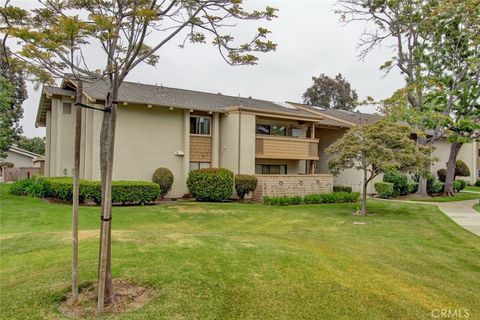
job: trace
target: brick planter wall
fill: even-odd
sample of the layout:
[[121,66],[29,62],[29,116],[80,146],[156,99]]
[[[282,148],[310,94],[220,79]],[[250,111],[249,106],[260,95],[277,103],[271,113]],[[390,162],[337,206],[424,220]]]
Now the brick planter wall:
[[313,175],[256,175],[258,182],[257,188],[253,194],[252,200],[256,202],[261,202],[264,196],[280,197],[283,196],[304,196],[308,194],[328,193],[333,192],[333,176],[329,174],[315,174]]

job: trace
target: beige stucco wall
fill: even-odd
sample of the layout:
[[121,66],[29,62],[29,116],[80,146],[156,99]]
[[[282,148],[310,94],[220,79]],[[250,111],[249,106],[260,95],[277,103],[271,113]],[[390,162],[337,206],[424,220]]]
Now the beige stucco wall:
[[38,162],[34,165],[32,161],[32,157],[31,157],[24,155],[8,150],[6,153],[7,155],[2,161],[13,163],[15,168],[28,167],[40,167],[40,165]]
[[287,174],[305,174],[306,172],[306,161],[304,160],[293,160],[271,159],[256,159],[256,164],[275,165],[286,165],[287,167]]
[[183,146],[183,119],[181,110],[169,110],[165,108],[149,108],[142,106],[130,104],[126,106],[119,106],[117,118],[116,134],[113,176],[113,180],[141,180],[150,181],[155,170],[160,167],[166,167],[174,173],[174,183],[170,192],[167,196],[174,197],[179,197],[185,194],[182,181],[186,178],[183,170],[184,156],[176,155],[177,151],[184,151],[188,146]]
[[[46,156],[47,156],[46,165],[46,170],[45,174],[48,176],[71,176],[73,171],[73,152],[75,113],[75,108],[71,99],[64,97],[61,99],[52,99],[52,110],[47,112],[47,124],[48,128],[47,133]],[[72,103],[71,112],[70,114],[63,114],[63,102]]]
[[227,168],[235,173],[254,174],[255,168],[255,115],[248,113],[231,112],[220,116],[220,139],[219,143],[220,149],[219,155],[220,161],[219,160],[220,167]]
[[[468,177],[458,177],[473,184],[477,179],[476,175],[478,170],[477,151],[478,142],[472,142],[474,143],[464,144],[461,148],[457,159],[464,161],[469,168],[471,175]],[[437,171],[442,168],[446,168],[446,163],[448,159],[450,151],[450,143],[445,139],[437,141],[434,145],[435,149],[432,155],[438,160],[432,165],[431,170],[435,177],[437,177]]]

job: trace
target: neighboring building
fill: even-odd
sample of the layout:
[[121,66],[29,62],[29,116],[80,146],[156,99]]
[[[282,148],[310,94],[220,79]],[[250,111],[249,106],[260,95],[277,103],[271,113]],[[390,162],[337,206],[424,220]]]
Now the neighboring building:
[[[13,163],[14,167],[18,168],[25,167],[40,167],[40,163],[36,160],[43,158],[43,156],[17,147],[18,146],[12,145],[6,153],[8,155],[0,161],[3,161]],[[35,164],[34,162],[35,159]]]
[[[363,123],[378,121],[382,117],[375,115],[317,108],[294,103],[277,103],[269,101],[135,83],[124,82],[119,91],[115,146],[113,180],[150,180],[155,169],[166,166],[173,172],[175,180],[168,197],[180,197],[187,193],[186,180],[189,170],[207,167],[223,167],[237,173],[258,175],[261,187],[256,195],[275,194],[309,193],[313,191],[326,192],[332,189],[332,184],[349,185],[360,191],[361,174],[355,170],[348,170],[334,179],[328,172],[325,148],[351,127]],[[73,172],[73,153],[76,83],[65,79],[60,88],[44,86],[35,125],[46,127],[46,151],[45,176],[71,176]],[[99,181],[99,140],[103,111],[82,108],[81,162],[80,178]],[[97,109],[103,109],[106,87],[101,81],[94,83],[84,83],[83,103]]]
[[[477,142],[473,142],[468,144],[464,144],[461,148],[457,159],[464,161],[468,167],[470,171],[470,177],[457,177],[460,179],[467,180],[470,184],[474,184],[476,180],[480,179],[480,144]],[[434,157],[438,158],[438,160],[432,167],[432,173],[436,176],[437,171],[442,168],[446,168],[446,163],[447,163],[450,151],[450,143],[446,139],[442,139],[436,142],[434,146],[435,146]]]
[[9,162],[13,164],[13,168],[7,167],[2,167],[0,174],[1,174],[1,181],[3,182],[16,181],[20,179],[28,178],[35,175],[44,175],[44,157],[35,153],[19,148],[14,145],[9,148],[6,153],[8,155],[0,161],[4,162]]

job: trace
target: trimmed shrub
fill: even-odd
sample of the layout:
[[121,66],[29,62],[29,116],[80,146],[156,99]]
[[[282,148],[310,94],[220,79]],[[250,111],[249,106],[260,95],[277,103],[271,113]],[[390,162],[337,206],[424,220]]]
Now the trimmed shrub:
[[447,170],[443,168],[437,171],[438,180],[442,182],[445,182],[447,173]]
[[125,204],[126,203],[138,203],[143,204],[155,201],[159,197],[160,193],[160,188],[158,184],[152,182],[134,181],[113,181],[112,184],[112,202]]
[[418,185],[420,185],[416,182],[408,182],[408,193],[411,194],[417,192],[418,188]]
[[456,163],[455,173],[455,177],[459,176],[466,177],[470,176],[470,172],[469,168],[466,164],[466,163],[461,160],[457,160]]
[[164,168],[160,168],[156,169],[152,177],[153,182],[158,184],[160,188],[160,194],[162,198],[170,191],[173,184],[174,178],[173,174],[170,169]]
[[190,171],[187,181],[187,185],[190,193],[194,198],[200,201],[221,201],[229,199],[232,194],[234,185],[234,175],[232,171],[222,168],[204,168]]
[[333,192],[352,192],[352,187],[350,186],[333,186]]
[[474,185],[478,187],[480,187],[480,180],[477,180]]
[[300,204],[302,202],[302,198],[299,196],[295,196],[289,197],[285,196],[281,197],[271,197],[265,196],[263,199],[263,203],[267,205],[285,206],[294,205]]
[[380,198],[390,198],[394,196],[395,196],[394,185],[393,183],[383,182],[378,182],[374,184],[374,187],[377,193]]
[[[17,195],[26,195],[38,197],[53,197],[65,201],[71,202],[73,198],[73,179],[69,177],[45,178],[43,176],[19,181],[13,184],[10,189],[10,193]],[[138,203],[142,204],[154,201],[160,196],[160,189],[158,184],[152,182],[134,181],[112,181],[112,203]],[[98,181],[92,181],[80,180],[79,191],[79,201],[83,202],[88,199],[100,205],[101,201],[101,183]]]
[[455,180],[453,183],[453,188],[455,192],[459,192],[461,190],[462,184],[460,181],[461,180]]
[[23,196],[29,195],[28,194],[28,188],[34,183],[34,179],[23,179],[25,180],[21,180],[17,181],[10,185],[10,187],[9,192],[14,195]]
[[438,194],[442,192],[444,187],[444,183],[435,179],[431,184],[427,184],[427,192],[430,194]]
[[337,192],[322,194],[316,194],[306,195],[304,198],[304,202],[307,204],[334,203],[350,203],[357,202],[361,194],[357,192],[347,192],[341,191],[343,192]]
[[236,192],[240,199],[244,200],[245,196],[254,191],[257,188],[258,178],[252,175],[244,175],[238,174],[236,175],[235,176],[235,186]]
[[389,170],[384,173],[383,180],[383,182],[392,183],[393,185],[394,192],[394,196],[404,195],[408,194],[408,180],[407,176],[399,171],[395,170]]
[[458,192],[466,188],[467,182],[465,180],[459,179],[460,180],[455,180],[453,185],[454,191]]

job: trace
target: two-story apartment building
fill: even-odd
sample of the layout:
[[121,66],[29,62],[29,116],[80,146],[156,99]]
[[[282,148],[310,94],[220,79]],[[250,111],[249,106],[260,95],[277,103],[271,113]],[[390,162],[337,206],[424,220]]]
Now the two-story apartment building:
[[[375,115],[324,109],[293,103],[277,103],[270,101],[127,82],[123,82],[119,92],[113,176],[114,180],[150,180],[156,168],[165,167],[173,171],[175,182],[168,197],[180,197],[187,193],[186,179],[190,170],[208,167],[223,167],[242,174],[257,174],[260,182],[256,196],[311,193],[332,191],[332,184],[349,185],[359,191],[362,182],[361,174],[355,170],[347,170],[337,177],[328,174],[326,148],[352,126],[377,121],[382,117]],[[46,126],[46,151],[45,176],[71,176],[73,171],[73,145],[74,137],[76,81],[64,80],[60,87],[44,86],[37,115],[36,126]],[[82,108],[82,125],[80,177],[89,180],[100,180],[99,164],[100,132],[106,87],[102,81],[84,84],[83,103],[96,109]]]

